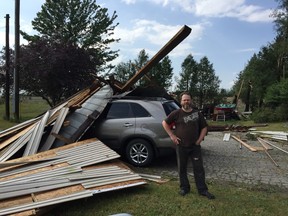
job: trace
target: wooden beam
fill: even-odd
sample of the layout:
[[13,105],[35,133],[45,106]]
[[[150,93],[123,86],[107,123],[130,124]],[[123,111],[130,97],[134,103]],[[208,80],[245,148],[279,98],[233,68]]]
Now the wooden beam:
[[155,65],[170,52],[180,43],[190,34],[191,30],[192,29],[185,25],[184,25],[176,35],[169,41],[168,42],[155,56],[141,69],[129,80],[126,83],[121,89],[121,92],[125,92],[126,91],[131,87],[142,77]]
[[240,139],[233,135],[231,137],[243,145],[250,150],[254,152],[258,151],[257,150],[257,149],[251,146]]
[[272,150],[273,148],[266,144],[264,140],[262,138],[258,137],[257,138],[257,139],[265,149],[266,150]]

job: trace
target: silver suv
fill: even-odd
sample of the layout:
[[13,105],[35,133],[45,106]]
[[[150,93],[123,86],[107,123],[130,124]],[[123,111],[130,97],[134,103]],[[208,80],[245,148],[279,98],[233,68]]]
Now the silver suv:
[[180,107],[172,100],[168,100],[163,98],[147,98],[135,99],[137,98],[129,99],[122,98],[120,99],[115,99],[108,103],[106,107],[97,120],[94,128],[96,132],[96,137],[101,141],[112,149],[116,150],[118,153],[126,158],[128,162],[135,166],[147,166],[152,162],[154,158],[159,156],[164,150],[171,149],[175,146],[174,145],[165,131],[162,126],[162,121],[172,111]]

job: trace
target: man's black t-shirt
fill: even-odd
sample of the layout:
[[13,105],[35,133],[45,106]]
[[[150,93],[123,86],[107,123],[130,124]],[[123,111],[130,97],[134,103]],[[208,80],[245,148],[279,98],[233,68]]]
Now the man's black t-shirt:
[[192,145],[195,145],[196,142],[199,137],[200,133],[203,128],[207,127],[207,123],[203,115],[199,112],[195,110],[193,110],[190,112],[185,112],[181,109],[179,109],[170,113],[170,114],[165,120],[167,124],[171,125],[175,125],[175,135],[181,139],[179,143],[180,145],[188,147]]

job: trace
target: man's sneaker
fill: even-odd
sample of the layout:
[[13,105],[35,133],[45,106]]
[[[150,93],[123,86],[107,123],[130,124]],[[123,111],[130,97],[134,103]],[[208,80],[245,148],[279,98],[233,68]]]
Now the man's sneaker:
[[209,199],[215,199],[215,196],[207,191],[206,191],[199,193],[200,195],[205,196]]
[[181,189],[179,192],[180,195],[183,196],[184,196],[189,193],[189,191]]

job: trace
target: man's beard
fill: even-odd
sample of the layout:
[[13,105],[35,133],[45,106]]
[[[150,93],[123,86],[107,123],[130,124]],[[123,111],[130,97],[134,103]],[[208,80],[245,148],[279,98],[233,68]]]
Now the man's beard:
[[184,104],[183,107],[184,110],[189,110],[191,106],[188,104]]

